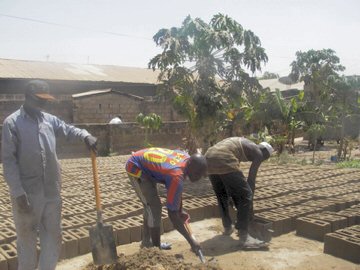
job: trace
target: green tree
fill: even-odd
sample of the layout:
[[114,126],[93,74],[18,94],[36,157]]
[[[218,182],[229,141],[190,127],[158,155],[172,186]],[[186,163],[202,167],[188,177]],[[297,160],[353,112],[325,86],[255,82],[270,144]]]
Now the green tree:
[[145,146],[151,146],[151,145],[148,140],[148,135],[153,131],[159,130],[162,124],[162,120],[160,116],[154,113],[150,113],[149,115],[145,115],[141,113],[140,112],[136,118],[137,123],[139,123],[144,129],[145,127],[145,140],[144,142]]
[[307,133],[308,133],[309,139],[313,144],[313,153],[312,162],[314,165],[315,161],[315,153],[317,146],[318,140],[317,138],[323,134],[325,130],[325,126],[321,124],[312,124],[308,130]]
[[174,101],[179,112],[186,116],[189,122],[191,136],[199,139],[200,146],[205,150],[215,138],[229,110],[233,105],[229,97],[238,97],[245,96],[250,99],[262,89],[256,79],[249,77],[248,70],[253,73],[257,70],[261,70],[261,65],[269,60],[259,39],[251,30],[246,30],[237,22],[224,14],[217,14],[207,23],[199,18],[194,19],[189,16],[185,19],[180,27],[173,27],[169,29],[160,29],[154,36],[155,43],[162,48],[162,52],[153,57],[149,63],[149,68],[160,70],[159,79],[162,83],[161,93]]
[[306,103],[302,109],[302,115],[303,119],[306,124],[306,129],[311,129],[311,125],[329,125],[328,121],[333,113],[331,109],[336,95],[334,91],[334,87],[331,78],[339,78],[339,72],[343,71],[346,68],[340,64],[340,59],[336,56],[335,51],[328,49],[324,49],[320,50],[310,50],[306,52],[296,51],[296,60],[291,63],[291,72],[289,76],[293,81],[304,81],[304,90]]
[[305,98],[314,101],[317,105],[326,99],[329,89],[327,82],[329,76],[338,74],[338,72],[345,70],[345,67],[340,64],[340,60],[332,49],[325,49],[321,50],[310,50],[306,52],[302,52],[300,51],[296,52],[296,60],[291,63],[291,72],[289,76],[292,81],[304,81]]
[[337,127],[340,131],[339,133],[340,137],[339,139],[340,141],[337,154],[339,159],[346,159],[346,155],[342,156],[343,152],[346,152],[346,147],[344,147],[344,140],[346,136],[345,131],[345,121],[350,118],[355,117],[359,118],[360,114],[359,102],[358,97],[359,81],[360,81],[358,77],[352,77],[338,76],[334,75],[329,77],[328,82],[331,92],[329,100],[331,105],[328,107],[329,121],[331,125]]

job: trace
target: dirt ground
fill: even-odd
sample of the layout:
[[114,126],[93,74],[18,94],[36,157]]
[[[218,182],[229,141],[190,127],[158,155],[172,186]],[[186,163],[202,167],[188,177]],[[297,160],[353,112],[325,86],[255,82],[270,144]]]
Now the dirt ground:
[[[199,259],[191,252],[188,244],[178,232],[174,231],[167,233],[162,236],[162,241],[172,242],[173,246],[172,250],[166,251],[162,251],[163,256],[171,255],[171,258],[163,259],[159,260],[161,263],[152,267],[144,268],[140,268],[138,263],[135,268],[112,268],[115,269],[147,269],[151,270],[176,269],[215,269],[234,270],[243,269],[266,270],[302,270],[306,269],[321,270],[360,270],[360,266],[342,259],[337,258],[323,253],[323,243],[296,236],[294,232],[273,238],[268,250],[256,251],[243,251],[239,250],[237,237],[234,232],[230,237],[221,235],[222,228],[220,219],[213,218],[191,223],[192,228],[196,237],[203,247],[203,252],[210,266],[207,268],[200,268]],[[92,263],[91,253],[83,256],[68,260],[63,261],[58,264],[57,270],[62,270],[97,269],[87,266]],[[118,254],[124,254],[131,265],[135,260],[143,257],[139,256],[139,243],[133,243],[118,247]],[[177,268],[169,266],[168,262],[174,261],[174,257],[178,261],[190,268]]]
[[[163,235],[162,240],[173,244],[172,250],[166,251],[157,251],[151,250],[139,252],[139,243],[133,243],[117,247],[120,260],[117,267],[103,268],[107,270],[118,269],[141,269],[154,270],[177,269],[215,269],[234,270],[243,269],[266,270],[301,270],[305,269],[314,270],[360,270],[360,265],[323,253],[324,243],[297,236],[293,232],[273,238],[268,250],[254,251],[243,251],[239,249],[237,236],[234,232],[230,237],[222,235],[222,226],[219,218],[213,218],[191,223],[192,229],[196,237],[202,246],[204,254],[209,264],[201,265],[199,259],[192,253],[186,240],[176,231],[172,231]],[[91,253],[72,259],[63,261],[58,264],[57,270],[96,270],[91,264],[92,260]],[[284,158],[289,163],[309,163],[312,159],[312,152],[307,150],[307,143],[299,139],[297,143],[297,153]],[[317,165],[333,166],[336,164],[329,160],[332,155],[336,155],[336,143],[326,144],[316,154],[315,159],[320,161]],[[360,159],[360,148],[358,143],[352,151],[352,158]]]

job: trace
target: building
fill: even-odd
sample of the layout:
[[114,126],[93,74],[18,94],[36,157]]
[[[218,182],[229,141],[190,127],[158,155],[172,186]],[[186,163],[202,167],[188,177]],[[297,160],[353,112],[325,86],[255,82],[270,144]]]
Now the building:
[[[105,65],[87,65],[63,63],[0,59],[0,121],[2,122],[6,116],[18,108],[24,102],[24,89],[26,84],[33,79],[39,79],[46,80],[50,85],[51,94],[55,96],[58,101],[49,108],[49,112],[57,115],[61,118],[69,122],[76,122],[74,118],[74,113],[73,100],[73,95],[97,89],[111,89],[114,91],[121,92],[123,97],[126,98],[126,94],[137,96],[150,103],[154,103],[153,98],[156,93],[157,81],[158,73],[148,69]],[[165,118],[164,121],[177,119]],[[83,97],[76,97],[79,101]],[[169,116],[175,114],[169,113]],[[99,96],[95,95],[98,100]],[[125,119],[130,121],[132,119]]]
[[180,119],[180,118],[173,109],[169,102],[161,101],[156,101],[148,97],[142,97],[127,93],[125,93],[112,89],[105,89],[101,90],[94,90],[72,95],[73,99],[73,118],[75,123],[107,123],[116,116],[121,115],[122,120],[125,122],[134,122],[138,114],[141,113],[145,114],[154,113],[160,115],[163,121],[172,121]]
[[[152,112],[159,114],[163,121],[169,121],[184,120],[173,109],[169,102],[154,100],[158,81],[158,72],[149,69],[106,65],[100,65],[78,64],[32,61],[0,59],[0,118],[1,122],[11,113],[21,106],[24,100],[24,87],[31,79],[39,79],[46,80],[50,85],[51,93],[57,100],[48,111],[71,123],[108,123],[112,117],[120,114],[125,122],[134,122],[137,114],[141,112],[146,114]],[[277,79],[259,81],[264,88],[269,87],[272,92],[277,88],[286,96],[296,95],[299,90],[303,89],[303,83],[291,85],[282,83]]]

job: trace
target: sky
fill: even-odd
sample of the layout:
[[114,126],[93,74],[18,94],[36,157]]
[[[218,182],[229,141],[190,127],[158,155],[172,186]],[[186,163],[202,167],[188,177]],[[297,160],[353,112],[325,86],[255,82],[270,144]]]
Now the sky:
[[233,18],[245,28],[253,31],[259,38],[269,58],[268,63],[262,67],[262,71],[274,72],[282,76],[288,75],[290,71],[290,63],[295,60],[295,52],[312,49],[319,50],[326,48],[332,48],[346,69],[343,74],[348,75],[360,74],[360,0],[211,0],[141,0],[12,0],[0,0],[0,58],[11,59],[48,61],[88,64],[98,64],[140,67],[146,68],[150,59],[161,51],[152,40],[153,35],[161,28],[179,27],[186,16],[198,17],[209,23],[212,16],[218,13],[223,13]]

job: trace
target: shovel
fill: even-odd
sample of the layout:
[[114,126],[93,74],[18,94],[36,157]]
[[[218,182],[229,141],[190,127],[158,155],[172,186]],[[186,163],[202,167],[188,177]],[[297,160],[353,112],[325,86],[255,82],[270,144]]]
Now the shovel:
[[[192,239],[196,240],[194,234],[193,236],[192,231],[189,225],[188,220],[184,223],[185,228]],[[202,263],[206,263],[206,260],[203,254],[201,249],[199,249],[197,253],[197,254],[199,258]]]
[[95,226],[89,229],[90,238],[93,260],[95,265],[101,265],[115,263],[117,259],[117,255],[115,242],[113,233],[113,229],[111,225],[103,224],[102,215],[102,211],[100,193],[98,175],[96,159],[96,153],[91,150],[91,155],[93,175],[95,192],[96,203],[97,217],[97,221]]

